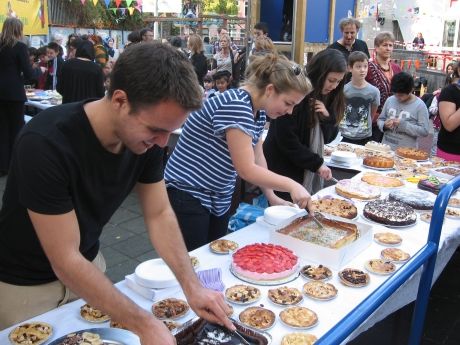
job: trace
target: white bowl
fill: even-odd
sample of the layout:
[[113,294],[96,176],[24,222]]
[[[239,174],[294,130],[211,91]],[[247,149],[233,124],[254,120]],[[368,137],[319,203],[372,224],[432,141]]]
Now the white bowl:
[[356,160],[357,157],[355,153],[354,152],[342,151],[333,151],[331,155],[331,160],[338,162],[345,163],[350,163]]
[[139,285],[150,288],[163,288],[175,286],[179,284],[174,274],[167,265],[161,258],[146,261],[138,265],[135,270],[135,280]]
[[303,210],[295,207],[279,205],[280,206],[273,206],[269,207],[264,210],[264,221],[272,225],[278,225],[283,221],[298,214],[298,213],[303,212]]

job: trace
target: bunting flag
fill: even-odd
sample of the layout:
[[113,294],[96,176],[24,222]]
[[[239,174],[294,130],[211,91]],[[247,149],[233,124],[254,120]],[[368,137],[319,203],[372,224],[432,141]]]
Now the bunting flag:
[[131,4],[133,0],[126,0],[126,5],[129,9],[131,6]]
[[133,13],[135,9],[134,7],[129,7],[128,10],[129,14],[132,15],[133,15]]
[[414,61],[414,65],[417,71],[420,67],[420,62],[421,64],[420,60],[417,59]]
[[81,0],[82,5],[85,5],[86,0]]
[[122,16],[124,16],[126,12],[126,8],[119,8],[121,12]]
[[115,0],[116,7],[119,8],[122,0]]
[[108,8],[111,1],[112,0],[104,0],[106,7],[107,8]]
[[410,69],[412,64],[412,60],[408,60],[408,69]]
[[115,16],[117,12],[117,8],[110,8],[110,11],[111,9],[113,13]]
[[137,0],[136,3],[137,1],[137,5],[141,7],[142,5],[142,0]]
[[402,60],[401,59],[400,64],[401,69],[404,69],[404,60]]
[[138,4],[134,7],[141,13],[142,13],[142,9],[141,5]]
[[99,0],[92,0],[92,1],[94,5],[95,6],[96,6]]

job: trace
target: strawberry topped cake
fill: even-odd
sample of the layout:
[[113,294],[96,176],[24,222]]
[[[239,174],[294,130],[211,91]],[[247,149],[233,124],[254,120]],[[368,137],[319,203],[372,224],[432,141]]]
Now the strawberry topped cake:
[[268,282],[282,280],[296,273],[298,266],[298,257],[292,251],[285,247],[279,245],[263,243],[256,243],[244,247],[238,250],[233,254],[233,258],[231,268],[234,274],[242,279],[248,279],[252,281]]

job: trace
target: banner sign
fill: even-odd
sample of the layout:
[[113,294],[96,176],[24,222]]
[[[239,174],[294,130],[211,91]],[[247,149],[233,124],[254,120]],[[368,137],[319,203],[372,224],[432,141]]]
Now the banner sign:
[[0,0],[0,25],[2,26],[6,18],[12,16],[21,20],[24,26],[24,35],[48,35],[48,8],[46,0]]
[[182,9],[182,4],[181,0],[143,0],[142,4],[143,8],[143,12],[149,12],[154,13],[155,11],[155,6],[159,7],[158,8],[158,13],[181,13]]

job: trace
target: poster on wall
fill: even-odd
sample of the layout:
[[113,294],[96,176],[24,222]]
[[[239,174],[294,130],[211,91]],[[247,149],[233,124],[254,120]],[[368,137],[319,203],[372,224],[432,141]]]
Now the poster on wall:
[[142,4],[142,8],[143,12],[149,12],[154,13],[155,11],[155,6],[157,6],[158,12],[159,13],[181,13],[182,11],[182,1],[180,0],[144,0]]
[[3,25],[3,23],[7,17],[15,17],[21,20],[24,26],[24,35],[48,35],[48,9],[46,0],[0,0],[0,25]]

